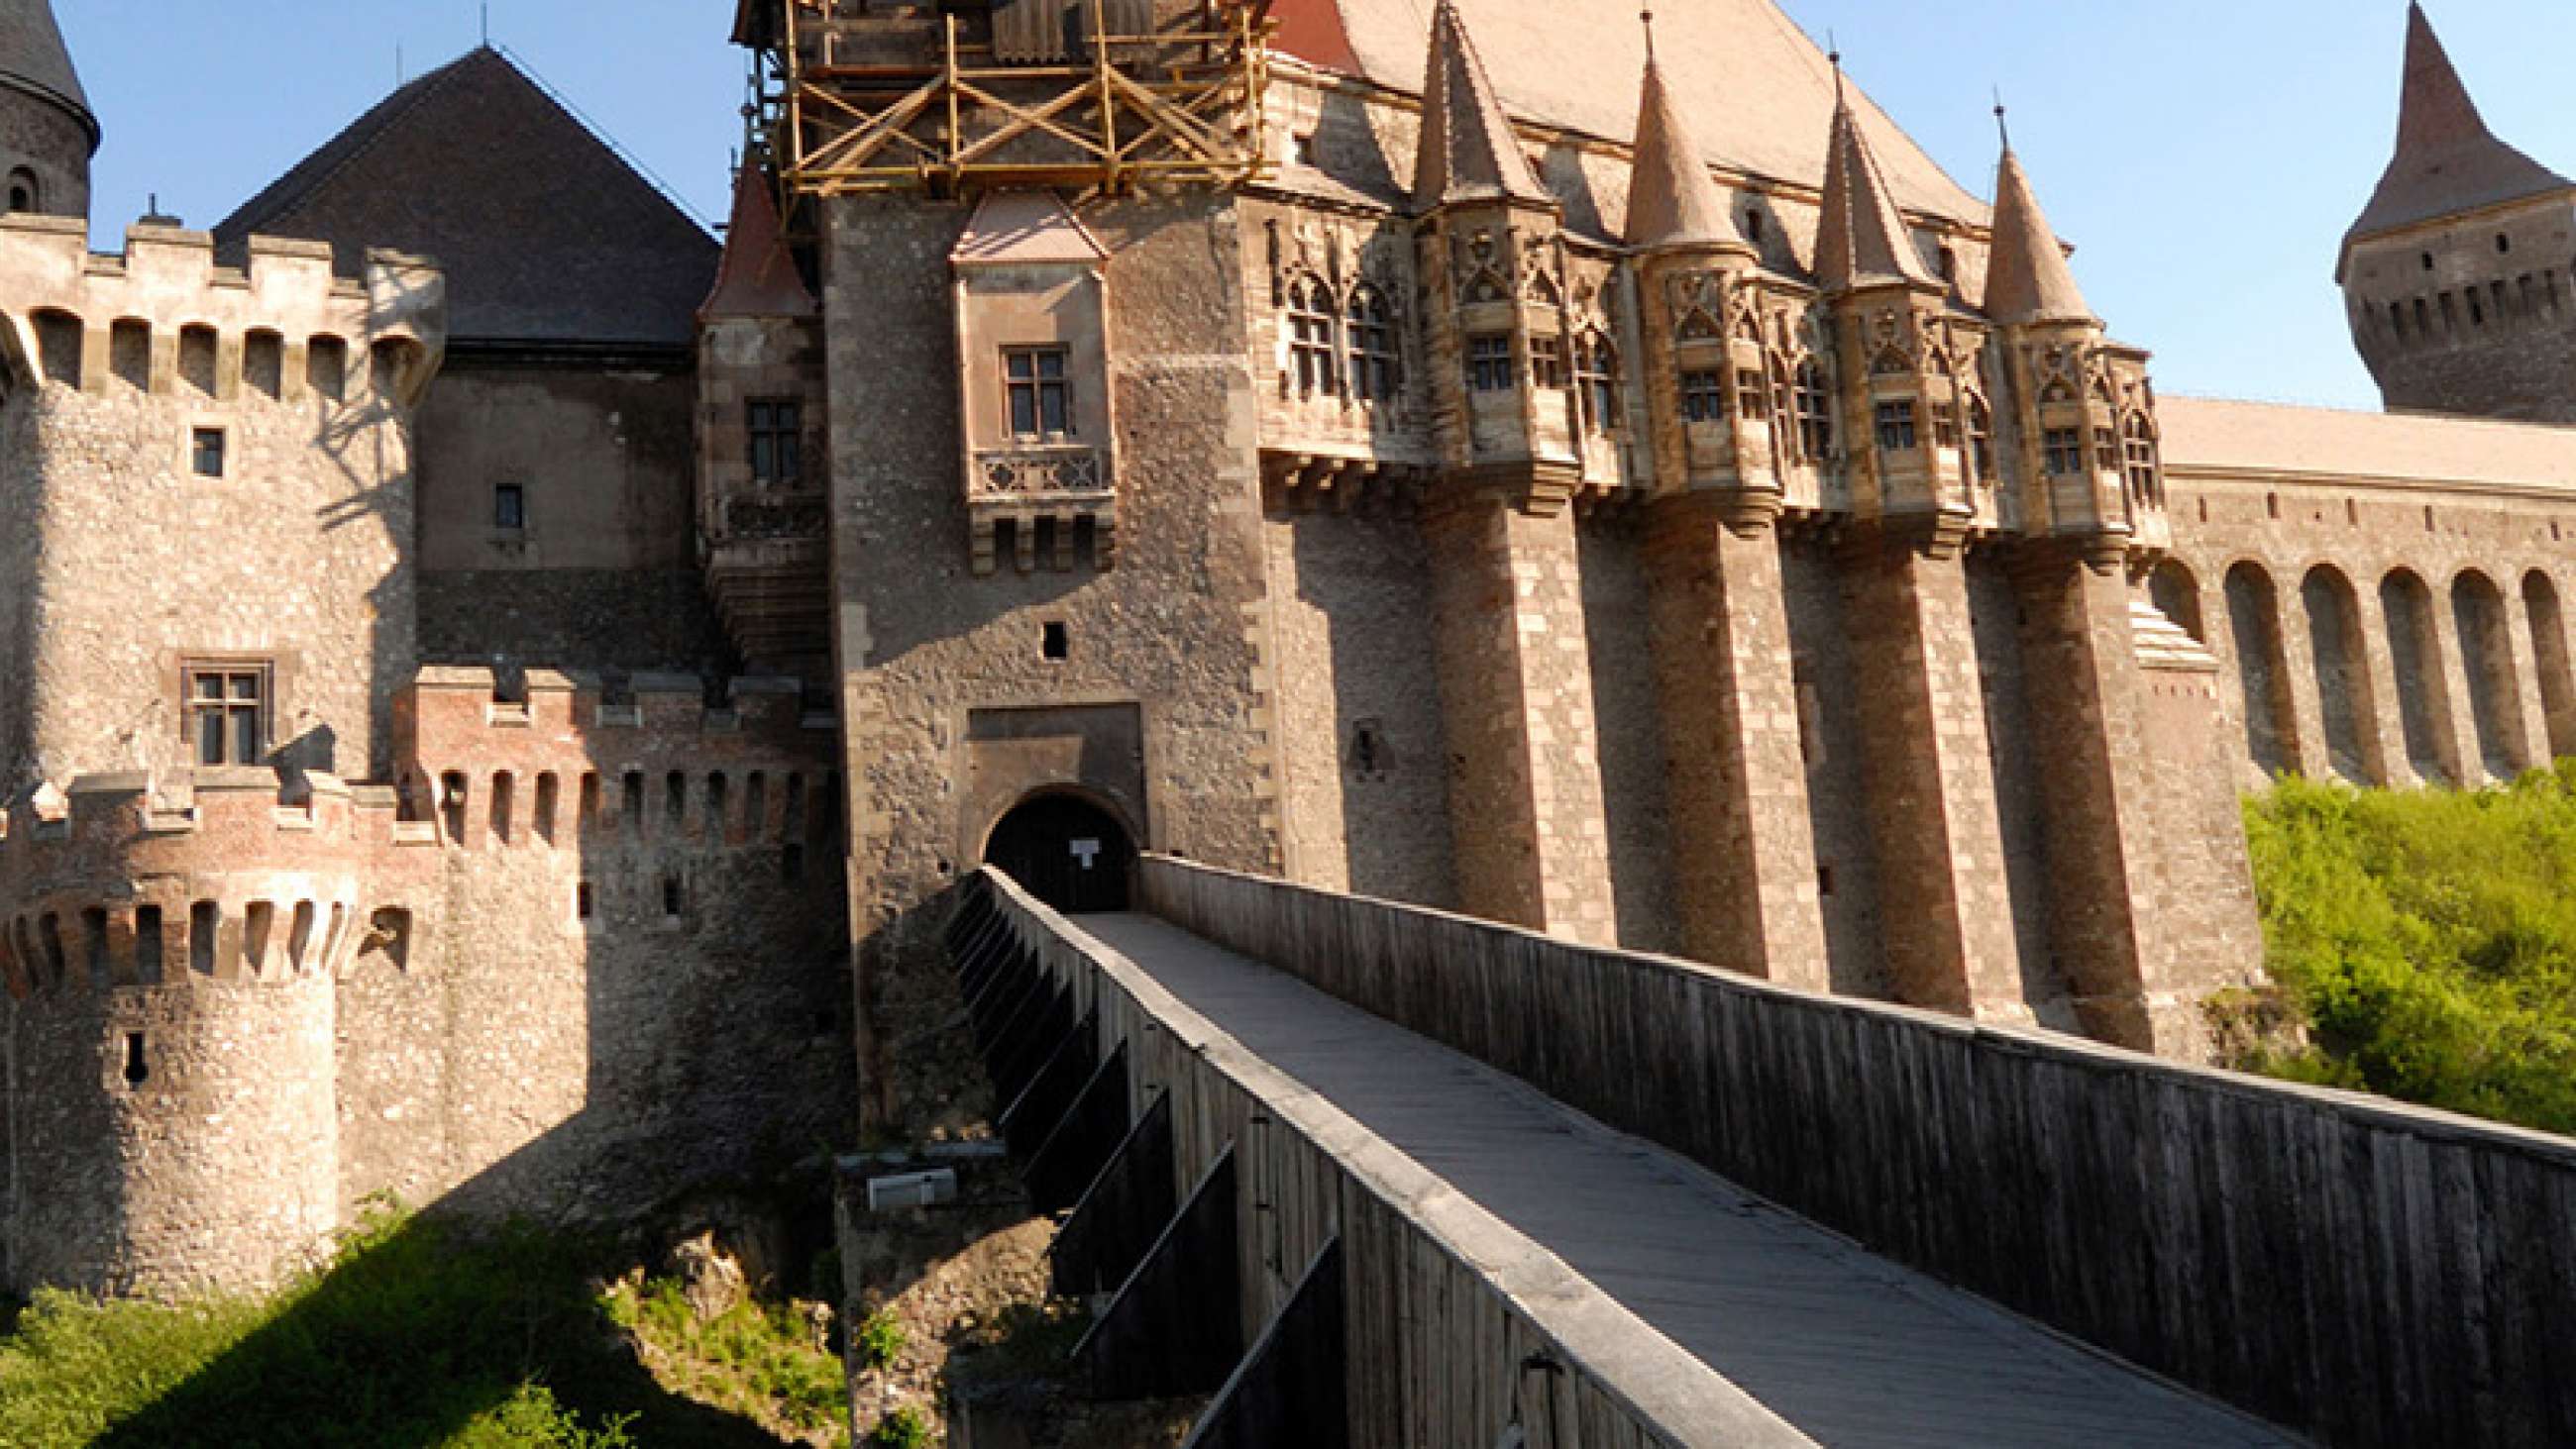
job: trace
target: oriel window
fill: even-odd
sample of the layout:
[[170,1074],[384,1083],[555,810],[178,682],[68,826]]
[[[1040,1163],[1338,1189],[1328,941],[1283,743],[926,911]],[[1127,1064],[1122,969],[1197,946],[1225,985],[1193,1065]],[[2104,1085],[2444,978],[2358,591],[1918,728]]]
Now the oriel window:
[[1981,398],[1971,394],[1967,403],[1969,439],[1975,477],[1981,481],[1993,481],[1996,477],[1992,414],[1989,405]]
[[1011,434],[1017,440],[1034,441],[1073,435],[1067,350],[1062,347],[1004,348],[1005,375]]
[[1481,392],[1514,391],[1515,384],[1511,342],[1507,334],[1474,335],[1468,339],[1467,359],[1468,381],[1470,389]]
[[1390,311],[1380,293],[1365,286],[1355,293],[1347,309],[1350,388],[1355,399],[1367,402],[1390,402],[1399,395],[1398,355]]
[[2085,472],[2083,431],[2076,428],[2048,428],[2043,437],[2046,472],[2054,476],[2074,476]]
[[1795,375],[1793,394],[1793,406],[1802,455],[1810,461],[1822,461],[1829,457],[1833,446],[1833,423],[1831,398],[1820,367],[1811,359],[1800,364]]
[[1879,402],[1874,410],[1878,445],[1886,451],[1910,451],[1920,447],[1916,404],[1910,399]]
[[1698,423],[1722,421],[1728,415],[1722,374],[1714,370],[1685,371],[1681,378],[1682,411],[1687,422]]
[[793,398],[751,399],[746,406],[752,480],[761,485],[783,486],[795,483],[801,475],[801,401]]
[[1594,435],[1608,435],[1616,431],[1619,409],[1616,354],[1607,338],[1596,333],[1580,341],[1576,353],[1576,378],[1585,430]]
[[1337,393],[1335,321],[1333,298],[1320,282],[1300,281],[1289,290],[1290,349],[1297,390],[1302,396]]
[[2125,461],[2128,486],[2134,498],[2142,502],[2152,501],[2156,496],[2158,466],[2157,445],[2151,426],[2143,415],[2133,415],[2128,421],[2125,431]]
[[193,664],[184,670],[187,726],[197,764],[208,766],[257,764],[264,751],[267,737],[270,688],[273,671],[264,663]]

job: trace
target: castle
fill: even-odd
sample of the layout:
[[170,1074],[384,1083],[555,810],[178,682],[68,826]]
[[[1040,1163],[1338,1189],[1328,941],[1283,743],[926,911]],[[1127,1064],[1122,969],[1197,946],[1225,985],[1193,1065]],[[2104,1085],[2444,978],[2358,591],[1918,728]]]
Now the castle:
[[989,861],[1067,908],[1116,908],[1142,849],[1692,958],[1783,982],[2198,1057],[2211,994],[2261,979],[2237,792],[2274,771],[2475,785],[2576,750],[2565,618],[2576,431],[2563,359],[2576,331],[2576,188],[2492,137],[2416,9],[2397,154],[2340,262],[2356,339],[2394,406],[2471,416],[2363,415],[2158,397],[2145,352],[2110,336],[2008,147],[1990,206],[1956,185],[1766,0],[1698,0],[1640,25],[1604,1],[1385,0],[739,0],[732,38],[752,56],[752,140],[721,249],[505,55],[485,48],[404,86],[209,233],[148,217],[114,254],[90,247],[86,166],[101,136],[45,0],[0,1],[0,767],[9,801],[0,848],[0,1281],[148,1293],[266,1281],[373,1195],[612,1220],[863,1130],[897,1139],[973,1126],[977,1073],[929,940],[950,883]]

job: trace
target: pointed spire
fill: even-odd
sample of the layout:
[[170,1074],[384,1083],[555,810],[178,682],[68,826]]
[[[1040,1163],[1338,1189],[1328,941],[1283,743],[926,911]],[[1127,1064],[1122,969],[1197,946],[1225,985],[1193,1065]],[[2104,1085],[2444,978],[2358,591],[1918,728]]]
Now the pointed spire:
[[100,137],[99,127],[73,64],[49,0],[0,0],[0,84],[48,98],[72,114],[87,132],[94,152]]
[[811,317],[818,309],[784,243],[781,224],[767,180],[757,165],[747,162],[739,167],[731,218],[715,284],[699,311],[700,319],[720,317]]
[[1837,103],[1832,125],[1815,269],[1820,284],[1830,292],[1876,282],[1908,282],[1926,286],[1939,286],[1918,252],[1841,85],[1839,54],[1835,56]]
[[1462,201],[1502,199],[1551,206],[1554,198],[1539,183],[1518,146],[1498,98],[1469,37],[1454,0],[1439,0],[1433,18],[1414,191],[1415,205],[1425,210]]
[[2056,237],[2049,226],[2022,167],[2008,140],[2002,154],[1994,211],[1993,248],[1989,264],[1985,309],[1999,326],[2043,321],[2095,321]]
[[2410,4],[2401,113],[2395,154],[2375,193],[2347,240],[2569,187],[2570,182],[2496,137],[2488,128],[2420,3]]
[[1648,50],[1635,144],[1627,226],[1627,242],[1643,250],[1712,245],[1744,248],[1746,244],[1679,112],[1654,49],[1651,10],[1645,14]]

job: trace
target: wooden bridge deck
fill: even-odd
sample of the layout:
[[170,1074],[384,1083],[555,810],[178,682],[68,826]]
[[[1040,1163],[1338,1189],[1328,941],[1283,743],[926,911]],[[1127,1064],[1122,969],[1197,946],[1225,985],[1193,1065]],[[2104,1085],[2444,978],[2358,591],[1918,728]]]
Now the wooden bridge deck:
[[1110,914],[1076,922],[1217,1026],[1581,1274],[1643,1321],[1820,1444],[1831,1446],[2191,1446],[2293,1445],[2303,1441],[2070,1342],[2037,1325],[1880,1258],[1671,1154],[1610,1130],[1513,1079],[1149,916]]

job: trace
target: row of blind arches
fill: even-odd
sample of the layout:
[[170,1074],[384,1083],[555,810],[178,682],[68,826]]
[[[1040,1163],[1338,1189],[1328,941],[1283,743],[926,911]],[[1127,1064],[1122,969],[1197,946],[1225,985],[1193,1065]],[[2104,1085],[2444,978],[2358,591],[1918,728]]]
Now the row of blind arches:
[[[85,323],[74,313],[47,308],[31,315],[40,368],[45,380],[74,388],[81,385],[90,338]],[[285,393],[288,350],[286,336],[272,329],[253,329],[243,334],[239,374],[243,388],[274,400]],[[112,379],[139,390],[150,390],[154,331],[147,321],[126,317],[110,324],[106,372]],[[209,398],[220,395],[221,335],[212,325],[190,324],[179,328],[176,371],[179,384]],[[346,339],[330,334],[314,334],[305,344],[304,381],[309,391],[335,402],[347,401],[351,391],[351,346]],[[369,351],[367,386],[378,395],[393,395],[421,349],[412,340],[388,337],[378,340]]]
[[[2244,703],[2247,744],[2254,761],[2268,773],[2330,771],[2361,785],[2402,783],[2407,772],[2427,782],[2464,783],[2478,770],[2498,780],[2546,763],[2532,744],[2510,605],[2498,583],[2477,569],[2463,570],[2449,582],[2447,607],[2421,575],[2401,566],[2385,573],[2375,591],[2375,616],[2347,574],[2329,563],[2310,568],[2297,587],[2295,616],[2287,616],[2272,574],[2259,563],[2243,560],[2228,570],[2222,590]],[[2576,691],[2557,586],[2547,573],[2535,569],[2523,576],[2519,602],[2532,642],[2534,681],[2550,754],[2576,754]],[[2176,622],[2203,639],[2198,587],[2182,564],[2168,560],[2150,579],[2155,602]],[[2303,739],[2299,699],[2314,689],[2316,739]],[[2308,647],[2296,650],[2286,623],[2295,617]],[[2451,685],[2456,661],[2466,697],[2455,701]],[[2374,667],[2374,643],[2386,653],[2386,675]],[[2468,711],[2468,740],[2464,740],[2455,712]],[[2382,728],[2392,711],[2397,728],[2393,739]],[[2396,698],[2380,699],[2384,680]]]

